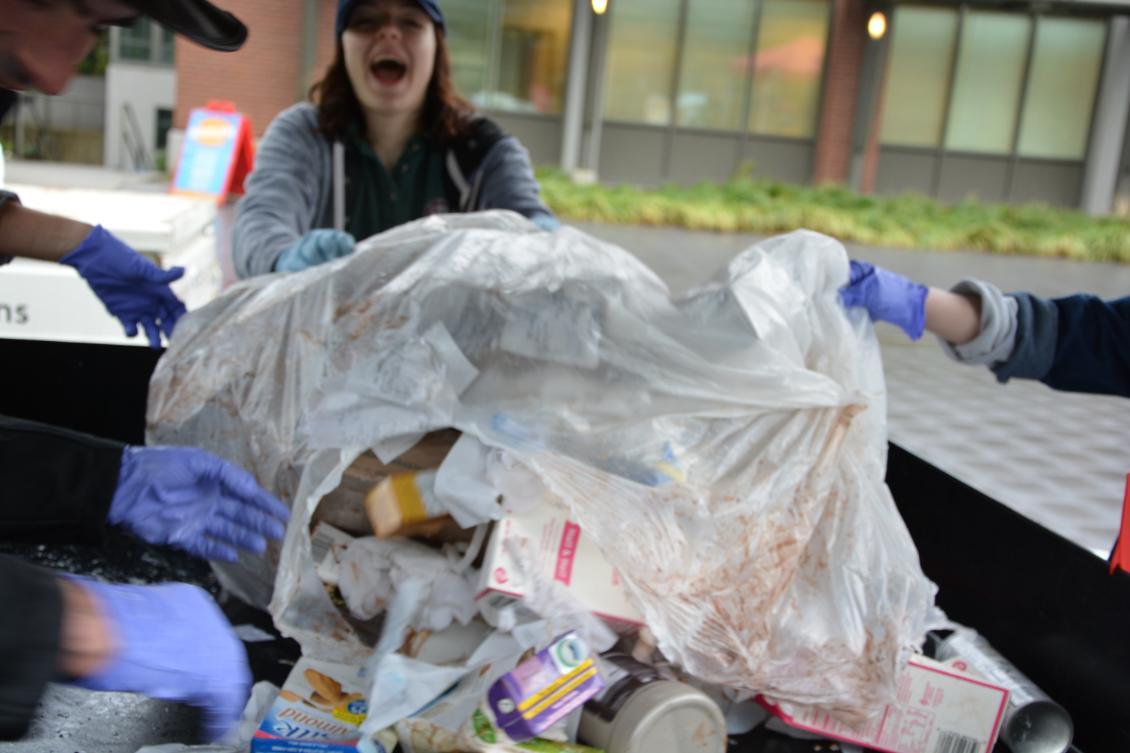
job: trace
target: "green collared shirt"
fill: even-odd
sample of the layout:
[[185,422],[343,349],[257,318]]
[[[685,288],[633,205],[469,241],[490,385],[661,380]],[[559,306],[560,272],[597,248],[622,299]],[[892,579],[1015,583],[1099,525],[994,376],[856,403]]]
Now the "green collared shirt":
[[386,168],[368,142],[357,130],[352,130],[346,138],[347,158],[355,163],[346,171],[350,182],[346,192],[350,199],[345,228],[359,241],[391,228],[430,214],[449,211],[446,199],[444,180],[444,152],[436,148],[422,135],[413,136],[391,171]]

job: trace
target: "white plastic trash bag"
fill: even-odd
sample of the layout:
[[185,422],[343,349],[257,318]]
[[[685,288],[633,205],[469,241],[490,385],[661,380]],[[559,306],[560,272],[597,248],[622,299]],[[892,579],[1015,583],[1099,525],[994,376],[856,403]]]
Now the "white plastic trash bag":
[[[766,241],[739,255],[714,281],[674,301],[662,280],[629,253],[570,228],[545,234],[510,212],[428,217],[360,243],[356,254],[299,274],[252,278],[183,320],[150,385],[149,441],[201,445],[250,469],[267,487],[295,505],[270,606],[281,630],[300,639],[308,653],[342,654],[357,644],[330,604],[310,562],[308,521],[320,496],[334,488],[351,460],[370,447],[386,462],[430,430],[454,426],[530,470],[619,569],[666,656],[705,681],[826,708],[846,717],[869,713],[892,696],[899,662],[923,637],[935,590],[921,571],[914,546],[883,483],[886,447],[884,390],[878,346],[866,317],[845,315],[836,293],[849,277],[846,253],[832,238],[802,230]],[[219,569],[227,585],[265,602],[273,568],[268,558]]]

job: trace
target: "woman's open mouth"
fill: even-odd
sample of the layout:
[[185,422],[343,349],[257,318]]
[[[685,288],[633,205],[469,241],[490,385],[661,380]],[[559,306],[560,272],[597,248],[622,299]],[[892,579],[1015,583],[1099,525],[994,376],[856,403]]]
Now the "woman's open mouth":
[[391,58],[381,58],[370,64],[370,69],[379,82],[386,85],[393,85],[399,82],[406,76],[407,70],[407,65],[398,60]]

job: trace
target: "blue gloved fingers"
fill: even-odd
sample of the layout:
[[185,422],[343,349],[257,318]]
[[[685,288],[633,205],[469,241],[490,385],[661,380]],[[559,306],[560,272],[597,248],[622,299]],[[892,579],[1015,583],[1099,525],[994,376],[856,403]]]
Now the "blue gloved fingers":
[[245,499],[225,498],[220,501],[215,514],[209,521],[209,527],[213,521],[223,520],[257,537],[275,540],[281,539],[285,535],[286,525],[275,516],[257,508]]
[[855,260],[849,260],[850,275],[849,280],[849,286],[854,286],[864,277],[874,273],[874,266],[867,262],[863,262]]
[[548,214],[537,214],[529,219],[542,230],[548,232],[553,232],[561,227],[561,223],[554,215]]
[[220,692],[213,695],[209,702],[204,708],[204,722],[206,739],[212,742],[219,742],[240,722],[247,699],[250,694],[249,688],[246,692]]
[[189,553],[202,559],[212,561],[221,561],[233,563],[239,560],[239,554],[237,549],[222,541],[205,538],[197,538],[191,541],[175,544]]
[[138,332],[138,323],[136,320],[121,318],[119,320],[123,326],[124,333],[128,337],[134,337]]
[[176,321],[180,317],[173,314],[168,308],[162,310],[159,325],[160,329],[166,340],[171,340]]
[[223,488],[248,506],[257,509],[273,518],[279,527],[278,538],[285,534],[285,525],[290,517],[290,511],[288,507],[260,486],[253,476],[245,470],[222,460],[216,476]]
[[283,272],[298,272],[350,254],[354,250],[355,242],[354,238],[346,232],[332,229],[317,229],[309,232],[281,253],[275,265],[275,270]]
[[266,548],[267,540],[281,538],[285,533],[290,510],[260,487],[249,473],[204,450],[185,447],[127,447],[124,451],[118,487],[111,502],[108,518],[111,524],[124,526],[147,542],[175,546],[209,559],[234,559],[241,547],[260,553]]
[[141,323],[151,348],[158,349],[162,347],[160,331],[156,321],[151,318],[142,318]]
[[171,338],[174,328],[181,317],[187,313],[186,305],[178,299],[166,305],[162,312],[161,322],[163,331],[167,338]]
[[218,652],[214,660],[218,663],[226,661],[230,664],[236,664],[240,671],[233,672],[231,677],[211,684],[192,703],[203,709],[204,713],[205,738],[212,742],[220,742],[242,719],[244,709],[251,692],[252,677],[247,665],[246,650],[240,641],[235,638],[233,652],[238,652],[239,656],[233,658],[225,656],[225,652]]
[[848,308],[862,306],[867,307],[866,297],[867,289],[863,283],[864,279],[874,274],[874,266],[868,263],[850,260],[850,277],[848,285],[840,289],[839,294],[842,304]]
[[240,522],[222,515],[214,515],[205,523],[205,531],[211,540],[222,545],[228,545],[257,554],[263,553],[267,546],[267,538]]
[[176,266],[163,270],[155,265],[149,267],[145,268],[143,275],[145,279],[151,282],[166,285],[182,278],[187,270],[182,266]]

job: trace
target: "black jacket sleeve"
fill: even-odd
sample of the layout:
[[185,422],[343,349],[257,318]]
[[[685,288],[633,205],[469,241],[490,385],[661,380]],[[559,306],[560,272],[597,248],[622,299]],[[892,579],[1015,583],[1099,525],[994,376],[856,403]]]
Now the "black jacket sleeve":
[[0,557],[0,604],[4,605],[0,619],[0,703],[0,740],[12,740],[24,735],[47,683],[55,676],[62,623],[62,593],[53,574],[9,557]]
[[30,543],[100,543],[105,530],[105,522],[118,479],[123,448],[122,444],[51,426],[0,416],[0,516],[0,540]]
[[1016,343],[1012,357],[994,370],[1001,381],[1014,377],[1037,379],[1057,390],[1115,395],[1130,397],[1130,297],[1104,301],[1092,295],[1076,295],[1049,301],[1023,292],[1012,295],[1018,302]]

